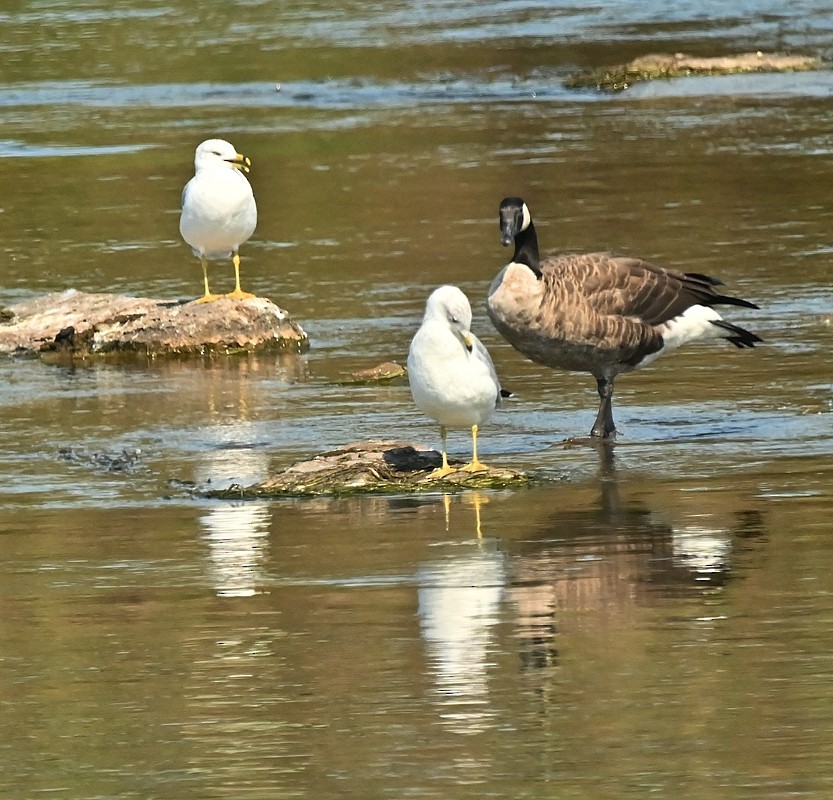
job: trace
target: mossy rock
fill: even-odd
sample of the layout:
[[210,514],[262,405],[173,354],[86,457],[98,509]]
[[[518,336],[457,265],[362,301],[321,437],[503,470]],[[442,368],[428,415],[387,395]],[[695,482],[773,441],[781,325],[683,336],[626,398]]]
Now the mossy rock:
[[[469,472],[458,469],[442,478],[433,477],[432,472],[441,465],[441,453],[431,450],[420,450],[407,443],[395,441],[374,441],[352,444],[295,464],[255,484],[246,486],[234,485],[225,489],[200,491],[202,496],[227,499],[419,493],[440,492],[458,492],[471,489],[504,489],[525,487],[540,481],[532,476],[505,468],[490,466],[481,472]],[[450,466],[462,466],[462,462],[452,462]]]
[[565,83],[568,88],[579,89],[592,88],[612,92],[621,91],[638,82],[652,80],[694,76],[723,75],[758,72],[791,72],[817,70],[822,68],[823,62],[815,56],[768,54],[759,51],[731,56],[713,57],[696,57],[682,53],[644,55],[622,65],[585,71],[569,78]]

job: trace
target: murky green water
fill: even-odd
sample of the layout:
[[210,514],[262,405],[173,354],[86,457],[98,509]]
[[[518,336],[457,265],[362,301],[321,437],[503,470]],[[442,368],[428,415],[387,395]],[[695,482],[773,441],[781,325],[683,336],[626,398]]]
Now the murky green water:
[[[23,360],[0,361],[0,795],[4,798],[475,798],[829,798],[833,792],[833,467],[831,366],[831,72],[652,84],[615,98],[563,90],[569,72],[661,49],[708,54],[775,48],[828,54],[833,15],[824,3],[566,3],[272,3],[62,2],[20,1],[0,11],[0,305],[68,287],[174,298],[200,294],[201,268],[177,235],[179,197],[199,140],[224,135],[252,159],[260,226],[242,252],[244,287],[273,298],[304,324],[313,344],[306,356],[64,367]],[[551,372],[525,361],[500,340],[484,316],[485,291],[508,256],[498,242],[497,203],[510,192],[530,201],[544,248],[612,249],[725,279],[730,290],[761,304],[731,317],[767,340],[752,353],[695,345],[619,382],[619,441],[611,464],[589,448],[563,449],[561,440],[589,429],[597,402],[590,377]],[[442,497],[231,503],[195,501],[182,484],[244,482],[332,446],[383,435],[436,445],[436,429],[413,409],[406,386],[344,386],[346,373],[390,358],[403,360],[429,290],[443,281],[460,284],[476,306],[475,330],[490,348],[504,383],[517,394],[481,433],[483,460],[536,470],[556,481],[526,492]],[[108,458],[125,452],[128,471],[114,471]],[[468,437],[451,437],[452,452],[465,454]],[[212,285],[233,281],[218,264]]]

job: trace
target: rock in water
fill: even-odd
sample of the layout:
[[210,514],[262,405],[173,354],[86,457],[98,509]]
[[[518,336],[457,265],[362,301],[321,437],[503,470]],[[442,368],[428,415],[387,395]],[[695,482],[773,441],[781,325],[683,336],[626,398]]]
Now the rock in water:
[[724,75],[760,72],[791,72],[817,70],[823,68],[823,61],[814,56],[757,52],[715,57],[697,57],[682,53],[667,54],[661,53],[641,56],[625,64],[582,72],[569,78],[566,82],[566,87],[574,89],[594,88],[606,91],[621,91],[638,82],[657,79],[699,76]]
[[199,355],[240,351],[253,352],[274,349],[306,350],[309,345],[307,333],[283,310],[266,298],[238,300],[224,298],[211,303],[167,301],[103,293],[87,293],[69,290],[48,295],[8,307],[0,319],[0,353],[17,354],[61,353],[75,357],[123,353]]
[[481,472],[455,471],[442,478],[431,477],[431,472],[441,465],[441,454],[433,450],[419,450],[401,441],[374,441],[356,443],[320,455],[310,460],[297,463],[258,483],[247,486],[234,485],[226,489],[205,491],[201,495],[229,499],[239,498],[411,493],[420,492],[452,492],[468,489],[500,489],[526,486],[536,482],[531,476],[507,469],[490,467]]

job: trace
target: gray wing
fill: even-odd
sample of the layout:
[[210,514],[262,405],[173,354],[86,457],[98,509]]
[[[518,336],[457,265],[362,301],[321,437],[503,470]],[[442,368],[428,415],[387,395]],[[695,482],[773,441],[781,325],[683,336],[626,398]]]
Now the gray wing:
[[502,389],[492,360],[486,348],[474,334],[470,334],[473,344],[473,354],[480,360],[487,365],[491,377],[495,385],[496,401],[494,406],[499,407],[501,403],[501,398],[510,394],[504,393]]

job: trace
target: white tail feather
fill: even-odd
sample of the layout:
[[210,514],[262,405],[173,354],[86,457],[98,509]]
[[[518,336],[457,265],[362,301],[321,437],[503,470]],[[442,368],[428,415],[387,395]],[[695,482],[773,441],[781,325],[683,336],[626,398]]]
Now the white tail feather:
[[645,358],[640,365],[642,366],[652,361],[661,354],[677,348],[691,341],[702,338],[721,338],[725,332],[719,327],[713,324],[713,321],[719,321],[723,318],[711,307],[700,305],[695,305],[690,307],[682,314],[667,321],[662,327],[662,333],[664,345],[661,349]]

